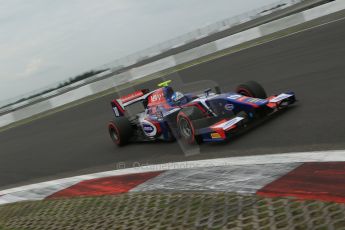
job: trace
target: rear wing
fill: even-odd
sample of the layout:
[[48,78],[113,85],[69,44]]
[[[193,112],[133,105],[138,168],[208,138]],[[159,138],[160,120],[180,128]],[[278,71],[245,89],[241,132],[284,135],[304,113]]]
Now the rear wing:
[[147,95],[150,91],[147,89],[141,89],[143,90],[139,90],[127,95],[121,97],[117,99],[112,100],[111,102],[111,106],[116,117],[124,116],[125,114],[126,107],[137,102],[138,102],[142,101],[146,99],[148,95]]

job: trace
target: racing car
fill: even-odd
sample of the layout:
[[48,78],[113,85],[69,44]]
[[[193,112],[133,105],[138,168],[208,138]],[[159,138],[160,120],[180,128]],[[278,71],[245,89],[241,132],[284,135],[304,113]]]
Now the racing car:
[[[275,95],[268,96],[262,86],[253,80],[240,85],[232,92],[221,93],[219,89],[213,90],[210,88],[205,89],[200,93],[183,93],[175,90],[169,86],[171,80],[158,84],[159,88],[152,91],[145,89],[138,90],[130,94],[111,101],[111,106],[113,110],[115,117],[108,125],[108,130],[111,138],[116,145],[121,146],[125,145],[131,142],[141,142],[161,140],[166,141],[173,141],[178,139],[188,144],[199,144],[203,142],[222,142],[230,139],[239,131],[255,121],[264,118],[268,117],[296,102],[295,94],[290,91]],[[137,112],[133,112],[133,106],[139,106],[141,110]]]

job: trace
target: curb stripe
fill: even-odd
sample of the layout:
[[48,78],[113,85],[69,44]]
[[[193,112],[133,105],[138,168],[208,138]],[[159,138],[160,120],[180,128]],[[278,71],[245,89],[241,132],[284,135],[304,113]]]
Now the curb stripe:
[[295,169],[302,164],[298,163],[291,163],[289,164],[275,164],[253,165],[249,167],[245,165],[235,166],[227,166],[209,167],[193,169],[173,170],[166,171],[158,176],[139,185],[130,190],[130,192],[164,192],[187,191],[197,191],[220,192],[234,192],[246,194],[251,194],[255,193],[266,185]]
[[53,186],[51,185],[63,185],[67,183],[75,184],[85,180],[114,176],[138,173],[161,171],[178,169],[222,166],[241,165],[246,165],[284,163],[293,163],[316,162],[324,162],[345,161],[345,150],[331,150],[329,151],[299,152],[275,154],[270,154],[254,156],[219,158],[213,159],[192,161],[176,162],[155,165],[151,165],[139,167],[122,169],[102,172],[66,178],[18,187],[0,191],[0,196],[7,194],[14,193],[36,189],[40,189]]
[[235,157],[213,159],[193,161],[178,162],[132,168],[122,169],[72,177],[34,184],[28,185],[0,191],[0,205],[19,201],[30,200],[40,200],[83,181],[107,177],[117,176],[140,173],[155,172],[159,172],[168,170],[202,168],[207,167],[228,166],[226,167],[246,165],[251,167],[252,165],[275,164],[300,163],[309,162],[330,162],[345,161],[345,150],[333,150],[331,151],[301,152],[277,154],[270,154],[257,156]]
[[135,174],[126,175],[101,178],[83,181],[70,187],[55,193],[47,197],[48,199],[55,198],[70,197],[91,196],[114,195],[128,192],[133,188],[141,184],[150,179],[160,175],[163,171],[158,172],[154,172]]
[[326,162],[322,163],[306,163],[298,167],[287,174],[267,185],[258,191],[257,194],[266,197],[294,197],[305,200],[320,200],[341,203],[345,203],[345,162]]

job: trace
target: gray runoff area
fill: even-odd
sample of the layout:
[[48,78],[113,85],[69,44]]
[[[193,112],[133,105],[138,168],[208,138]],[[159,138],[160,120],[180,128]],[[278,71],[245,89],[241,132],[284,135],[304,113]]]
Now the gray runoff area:
[[[345,76],[345,45],[345,19],[333,23],[225,56],[218,59],[189,68],[167,77],[165,79],[180,79],[187,83],[201,80],[210,79],[217,82],[225,92],[232,90],[239,84],[249,80],[257,80],[272,94],[291,89],[295,92],[299,100],[298,104],[276,118],[225,144],[205,144],[200,146],[201,153],[187,158],[176,143],[151,143],[133,144],[120,148],[114,146],[107,133],[107,123],[113,116],[109,103],[116,95],[106,96],[9,130],[0,133],[0,188],[4,188],[81,174],[142,165],[179,161],[283,152],[335,149],[345,149],[345,125],[344,121],[345,103],[344,94]],[[153,89],[163,79],[157,79],[141,85],[140,87]]]

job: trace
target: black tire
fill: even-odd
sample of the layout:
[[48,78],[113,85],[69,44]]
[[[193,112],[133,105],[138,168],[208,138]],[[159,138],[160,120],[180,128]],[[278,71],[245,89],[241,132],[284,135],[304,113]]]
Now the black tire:
[[133,128],[129,120],[125,117],[118,117],[113,120],[114,121],[109,122],[108,127],[109,134],[114,143],[118,146],[122,146],[128,143],[132,136],[133,132]]
[[191,107],[184,108],[178,113],[177,118],[177,127],[179,134],[184,142],[186,142],[189,144],[194,144],[201,143],[201,137],[196,133],[197,129],[205,127],[209,124],[208,120],[205,116],[201,110],[196,107]]
[[216,94],[221,94],[222,92],[221,93],[221,88],[219,86],[215,86],[214,90],[215,88],[215,91]]
[[245,83],[240,85],[236,88],[236,92],[242,95],[250,97],[258,98],[262,99],[266,99],[267,97],[267,95],[263,87],[258,83],[254,81],[249,81]]
[[240,123],[241,126],[243,126],[249,122],[248,115],[245,111],[241,111],[235,115],[238,117],[242,117],[243,119]]

